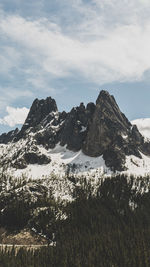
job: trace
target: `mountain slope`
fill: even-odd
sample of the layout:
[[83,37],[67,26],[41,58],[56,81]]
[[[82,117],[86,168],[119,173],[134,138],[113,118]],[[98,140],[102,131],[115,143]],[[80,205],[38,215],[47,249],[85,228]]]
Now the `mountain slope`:
[[130,161],[137,167],[130,158],[135,157],[140,162],[139,166],[143,166],[143,156],[149,166],[150,147],[150,143],[144,139],[136,126],[131,124],[125,116],[120,110],[114,98],[106,91],[101,91],[95,103],[90,103],[85,107],[82,102],[79,107],[72,108],[71,112],[59,112],[55,100],[49,97],[45,100],[35,100],[32,105],[26,120],[20,131],[16,130],[12,132],[0,136],[0,167],[15,173],[28,173],[33,174],[38,177],[44,175],[48,175],[52,173],[63,175],[70,172],[81,175],[83,173],[91,173],[95,175],[101,173],[109,173],[115,171],[126,171],[131,166],[128,161]]

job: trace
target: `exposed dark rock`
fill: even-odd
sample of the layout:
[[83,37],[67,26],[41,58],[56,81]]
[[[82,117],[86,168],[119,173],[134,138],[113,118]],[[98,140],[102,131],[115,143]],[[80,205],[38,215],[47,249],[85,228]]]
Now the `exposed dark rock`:
[[41,154],[40,155],[33,152],[29,152],[24,154],[24,158],[27,164],[37,164],[41,165],[50,163],[51,160],[45,155]]
[[95,107],[94,103],[89,103],[85,109],[85,107],[83,103],[81,103],[79,107],[73,108],[70,113],[69,112],[64,123],[63,128],[60,135],[60,143],[62,146],[67,145],[67,148],[74,151],[77,151],[81,149],[82,145],[83,142],[87,133],[87,128],[88,122],[91,118],[95,109]]
[[143,142],[141,147],[140,148],[141,152],[146,155],[149,156],[150,156],[150,142],[146,141],[144,142]]
[[[21,130],[18,135],[17,139],[18,139],[22,138],[25,132],[30,128],[32,128],[34,132],[35,131],[37,126],[49,115],[53,112],[57,112],[57,106],[55,100],[50,97],[49,97],[45,99],[47,100],[41,100],[35,99],[32,105],[26,120]],[[49,122],[51,118],[50,116],[49,120]]]
[[16,129],[11,131],[7,133],[2,133],[4,134],[0,135],[0,143],[5,144],[6,144],[13,141],[17,135],[19,131],[19,130],[17,127]]
[[142,136],[138,130],[137,126],[135,125],[133,125],[132,128],[131,137],[134,143],[135,144],[139,146],[142,144],[143,144],[144,140],[143,136]]
[[112,168],[116,170],[122,170],[124,166],[125,160],[126,155],[134,155],[141,158],[139,151],[143,145],[143,137],[139,132],[136,126],[132,126],[131,124],[125,116],[120,110],[113,96],[111,96],[107,91],[101,91],[96,102],[96,108],[91,121],[89,121],[89,129],[82,148],[84,153],[90,156],[96,157],[102,155],[103,155],[107,166]]
[[24,158],[23,157],[21,158],[16,159],[14,163],[12,163],[12,167],[18,169],[25,169],[27,166],[27,164]]
[[109,95],[109,93],[102,90],[96,102],[96,108],[91,121],[89,124],[89,131],[88,131],[86,139],[83,146],[83,151],[87,154],[91,156],[98,156],[103,154],[105,150],[106,150],[113,145],[116,140],[116,137],[128,134],[128,131],[130,131],[131,125],[129,121],[126,118],[121,112],[113,96]]
[[58,112],[54,114],[52,113],[50,114],[41,122],[40,127],[43,130],[37,132],[35,135],[35,140],[36,140],[38,145],[43,145],[46,149],[51,148],[51,149],[55,147],[55,146],[60,140],[60,135],[62,131],[65,120],[67,116],[67,113],[64,111],[61,113]]
[[19,169],[23,169],[27,167],[29,163],[30,164],[35,164],[42,165],[50,163],[51,160],[47,156],[43,154],[39,154],[35,152],[27,152],[22,155],[22,156],[17,158],[15,154],[15,157],[13,158],[14,162],[12,164],[13,167]]
[[51,148],[51,149],[54,148],[58,141],[57,134],[56,130],[55,132],[51,129],[47,128],[49,129],[46,129],[46,130],[42,132],[38,132],[35,136],[35,138],[37,142],[38,145],[43,145],[46,149]]
[[117,171],[122,171],[126,169],[124,168],[125,160],[124,154],[119,148],[118,150],[113,148],[109,148],[109,149],[104,151],[103,156],[104,159],[107,165],[107,167],[108,167],[114,171],[119,170]]
[[29,113],[25,122],[25,125],[22,127],[34,127],[38,125],[42,120],[46,118],[46,116],[50,114],[52,112],[56,112],[57,110],[57,106],[55,100],[50,97],[49,97],[45,99],[47,100],[41,100],[35,99],[35,100],[32,105]]

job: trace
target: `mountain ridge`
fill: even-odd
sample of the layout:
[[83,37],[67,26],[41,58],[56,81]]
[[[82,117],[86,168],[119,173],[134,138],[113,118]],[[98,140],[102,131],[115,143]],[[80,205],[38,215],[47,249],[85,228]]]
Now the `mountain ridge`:
[[[58,144],[75,153],[81,150],[84,155],[95,158],[102,156],[105,161],[106,167],[111,169],[113,171],[122,171],[126,170],[125,162],[127,156],[134,156],[140,159],[142,158],[141,153],[150,157],[150,144],[147,140],[146,142],[136,126],[131,124],[124,114],[121,112],[119,107],[116,102],[115,98],[106,91],[102,90],[98,96],[95,104],[91,102],[86,106],[82,103],[77,107],[73,107],[70,112],[59,112],[57,106],[56,102],[53,98],[49,97],[44,100],[35,99],[31,107],[28,115],[20,131],[17,129],[6,134],[2,134],[0,137],[0,144],[14,144],[15,147],[20,142],[24,143],[24,148],[16,148],[17,151],[11,156],[12,166],[18,169],[24,169],[30,164],[37,164],[41,165],[50,163],[51,159],[48,155],[42,154],[42,150],[41,147],[47,151],[50,149],[54,149]],[[0,164],[7,164],[5,160],[1,158]]]

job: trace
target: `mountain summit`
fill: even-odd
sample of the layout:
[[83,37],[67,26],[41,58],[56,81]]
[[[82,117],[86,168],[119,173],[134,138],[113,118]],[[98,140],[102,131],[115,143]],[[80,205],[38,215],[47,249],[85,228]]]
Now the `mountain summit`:
[[106,91],[101,91],[96,101],[95,111],[89,124],[87,135],[84,142],[83,149],[84,153],[88,155],[96,157],[96,156],[103,155],[107,166],[115,169],[120,170],[123,168],[125,161],[126,155],[134,155],[141,158],[139,151],[143,151],[144,140],[142,136],[139,132],[136,126],[132,126],[131,124],[125,116],[120,110],[113,96],[112,96]]
[[[59,145],[60,152],[63,148],[70,153],[82,153],[84,157],[88,157],[89,162],[95,159],[98,166],[98,158],[102,157],[104,159],[106,167],[113,171],[122,171],[127,169],[126,164],[127,157],[132,156],[142,160],[142,155],[149,156],[150,154],[150,143],[145,141],[143,136],[141,135],[136,126],[131,124],[124,114],[120,110],[116,102],[114,97],[104,90],[100,92],[95,104],[93,103],[88,103],[86,107],[82,102],[79,107],[73,107],[70,112],[59,112],[55,100],[49,97],[45,100],[34,100],[26,120],[20,131],[16,130],[7,134],[0,135],[0,143],[6,145],[5,149],[9,148],[9,154],[4,160],[4,155],[1,159],[0,165],[8,164],[17,169],[23,169],[27,168],[29,164],[38,164],[36,165],[51,164],[53,155],[54,155],[53,150],[56,151]],[[82,165],[82,158],[78,161],[78,165]],[[69,160],[64,164],[68,164]],[[84,168],[88,168],[86,164]]]

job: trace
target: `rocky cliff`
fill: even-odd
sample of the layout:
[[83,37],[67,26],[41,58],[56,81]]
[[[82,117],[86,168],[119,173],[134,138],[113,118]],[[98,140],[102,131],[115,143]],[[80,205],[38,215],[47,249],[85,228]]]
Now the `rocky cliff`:
[[126,155],[134,155],[138,157],[142,157],[138,151],[143,150],[144,140],[142,136],[139,132],[136,126],[132,126],[131,124],[125,116],[120,110],[113,96],[111,96],[107,91],[101,91],[97,99],[96,104],[95,111],[93,115],[91,120],[89,120],[88,129],[86,137],[84,141],[82,149],[85,154],[95,157],[103,154],[107,166],[115,169],[119,170],[123,169]]

